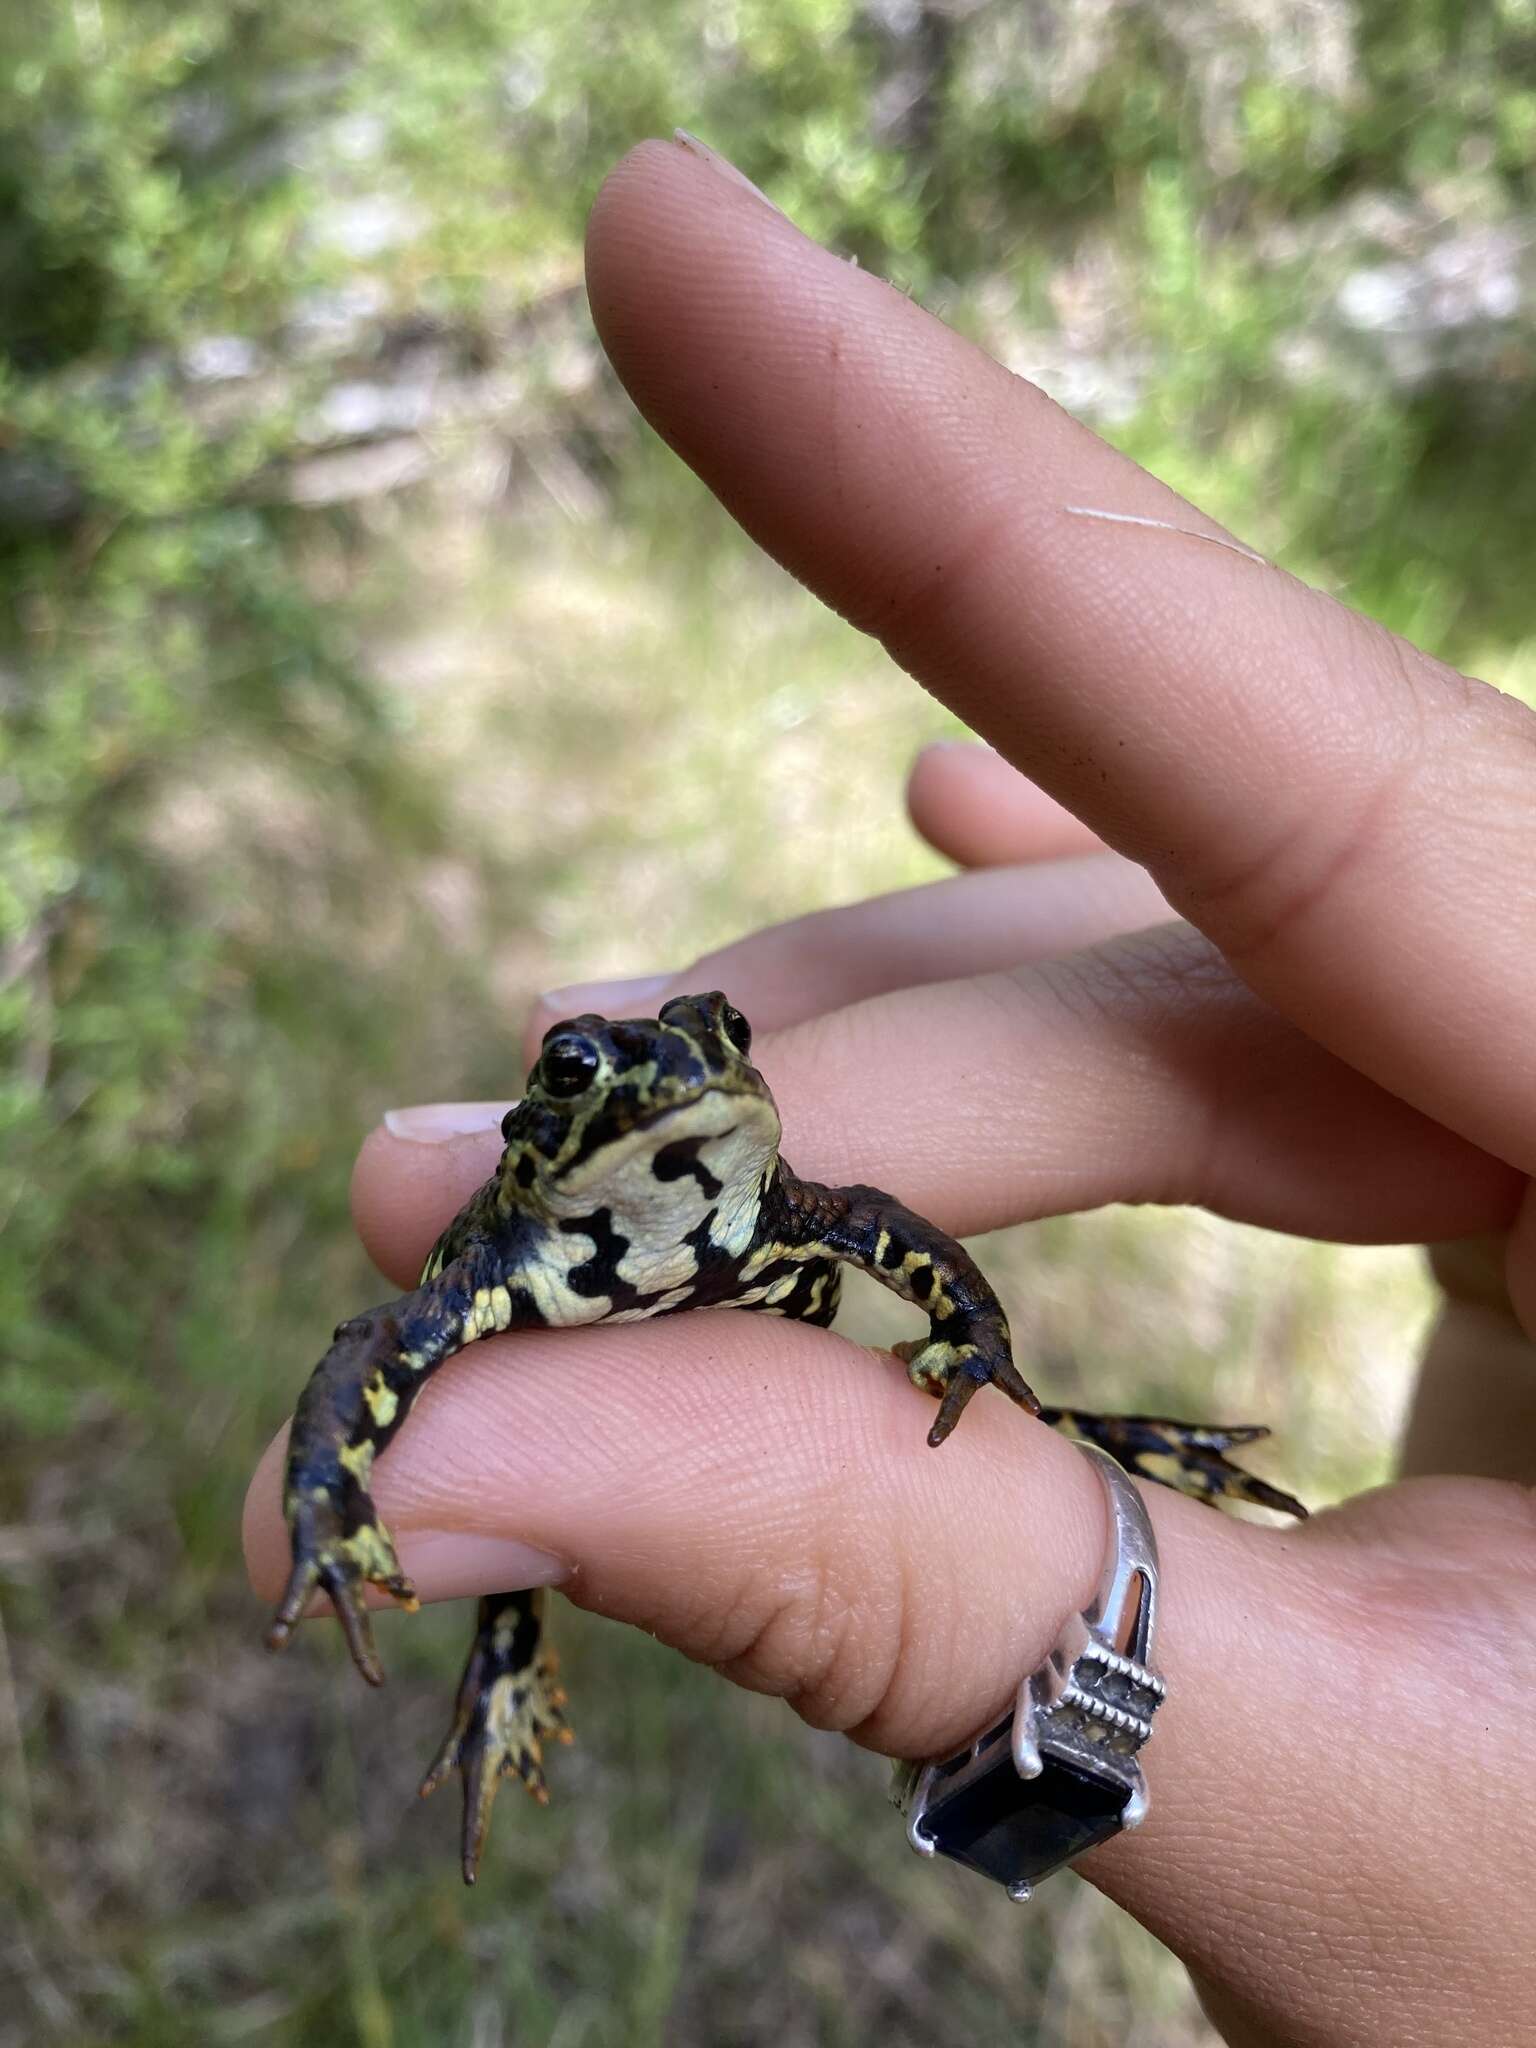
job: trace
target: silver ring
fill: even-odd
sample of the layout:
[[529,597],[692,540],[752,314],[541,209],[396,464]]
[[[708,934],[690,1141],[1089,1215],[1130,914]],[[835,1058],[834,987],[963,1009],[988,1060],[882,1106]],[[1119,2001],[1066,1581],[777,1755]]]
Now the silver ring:
[[1040,1879],[1144,1818],[1150,1801],[1139,1758],[1167,1689],[1151,1663],[1155,1636],[1158,1564],[1155,1537],[1139,1491],[1113,1458],[1094,1444],[1076,1441],[1103,1481],[1109,1508],[1109,1538],[1100,1585],[1091,1606],[1067,1619],[1048,1658],[1022,1681],[1011,1712],[952,1756],[920,1765],[898,1765],[892,1796],[906,1817],[909,1842],[923,1856],[945,1855],[1003,1884],[1014,1899],[1027,1899]]

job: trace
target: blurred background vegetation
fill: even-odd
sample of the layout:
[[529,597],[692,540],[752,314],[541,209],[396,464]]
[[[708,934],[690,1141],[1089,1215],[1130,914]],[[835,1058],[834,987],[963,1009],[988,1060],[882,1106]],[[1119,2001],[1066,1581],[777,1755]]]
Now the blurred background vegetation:
[[[320,1637],[274,1667],[236,1553],[243,1484],[333,1322],[375,1287],[349,1237],[344,1189],[355,1140],[386,1102],[513,1092],[518,1006],[576,976],[667,967],[757,921],[936,873],[899,818],[903,766],[944,714],[750,550],[627,408],[595,349],[579,281],[583,215],[606,167],[636,138],[684,123],[729,153],[811,233],[894,279],[1286,564],[1510,689],[1529,682],[1536,6],[1532,0],[1060,0],[586,0],[8,0],[0,25],[0,1287],[0,1867],[0,2042],[293,2043],[1008,2042],[1172,2048],[1210,2038],[1172,1962],[1086,1887],[1064,1878],[1025,1917],[904,1852],[877,1765],[619,1631],[562,1617],[582,1727],[546,1816],[508,1809],[478,1893],[459,1888],[450,1811],[409,1797],[440,1724],[462,1615],[388,1628],[389,1710],[350,1683]],[[1114,1214],[1048,1223],[985,1246],[1043,1387],[1279,1424],[1274,1470],[1318,1500],[1384,1474],[1426,1296],[1412,1253],[1300,1246],[1193,1217]]]

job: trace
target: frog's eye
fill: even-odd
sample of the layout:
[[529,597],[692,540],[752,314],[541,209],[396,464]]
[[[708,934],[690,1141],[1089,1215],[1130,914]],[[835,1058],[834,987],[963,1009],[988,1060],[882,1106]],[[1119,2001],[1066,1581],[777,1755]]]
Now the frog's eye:
[[557,1098],[571,1098],[583,1093],[598,1072],[600,1061],[596,1048],[583,1036],[569,1035],[556,1038],[544,1048],[539,1063],[539,1072],[546,1091]]
[[743,1014],[727,1002],[722,1007],[720,1022],[722,1030],[731,1044],[744,1056],[749,1052],[752,1040],[752,1032],[750,1024]]

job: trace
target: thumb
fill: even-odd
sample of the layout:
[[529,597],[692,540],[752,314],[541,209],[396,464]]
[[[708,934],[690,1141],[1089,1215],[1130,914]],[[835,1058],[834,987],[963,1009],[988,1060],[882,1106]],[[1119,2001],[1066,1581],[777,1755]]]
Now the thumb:
[[[699,1312],[635,1325],[485,1339],[434,1378],[374,1475],[373,1492],[409,1575],[427,1600],[551,1583],[581,1606],[637,1625],[744,1686],[785,1697],[806,1720],[896,1757],[926,1757],[957,1746],[996,1716],[1098,1582],[1108,1531],[1100,1481],[1064,1439],[1000,1400],[977,1399],[954,1437],[936,1452],[925,1441],[933,1407],[894,1360],[815,1327],[732,1312]],[[1189,1658],[1207,1673],[1197,1691],[1174,1684],[1154,1742],[1155,1828],[1207,1845],[1230,1795],[1202,1811],[1223,1768],[1251,1780],[1255,1714],[1284,1718],[1288,1686],[1300,1711],[1308,1675],[1290,1646],[1312,1593],[1297,1532],[1256,1529],[1151,1487],[1151,1506],[1164,1552],[1158,1662]],[[251,1577],[266,1596],[281,1590],[288,1544],[279,1509],[280,1445],[273,1445],[251,1486],[245,1517]]]
[[[584,1607],[634,1623],[750,1688],[787,1696],[807,1720],[894,1755],[919,1755],[958,1743],[1011,1695],[1023,1665],[1044,1650],[1065,1608],[1092,1593],[1105,1542],[1099,1483],[1067,1445],[1002,1403],[975,1402],[954,1445],[940,1457],[925,1442],[933,1410],[896,1361],[817,1328],[730,1313],[697,1313],[624,1330],[537,1332],[484,1341],[430,1382],[373,1479],[373,1493],[421,1597],[435,1599],[547,1582]],[[279,1507],[282,1442],[271,1446],[248,1492],[244,1534],[253,1579],[263,1593],[281,1589],[288,1546]]]

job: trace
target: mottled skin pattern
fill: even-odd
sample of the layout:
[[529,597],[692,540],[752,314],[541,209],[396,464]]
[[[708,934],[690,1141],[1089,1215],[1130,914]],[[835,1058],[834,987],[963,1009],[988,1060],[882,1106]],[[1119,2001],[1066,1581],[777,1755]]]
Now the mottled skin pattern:
[[[447,1359],[490,1331],[636,1320],[702,1306],[738,1306],[827,1325],[837,1309],[840,1261],[859,1266],[928,1315],[928,1337],[896,1347],[914,1382],[940,1401],[928,1442],[942,1444],[977,1388],[990,1383],[1055,1427],[1105,1445],[1128,1469],[1206,1499],[1229,1496],[1300,1514],[1299,1504],[1228,1463],[1222,1453],[1266,1432],[1205,1430],[1163,1420],[1043,1409],[1014,1365],[1004,1310],[966,1251],[890,1196],[865,1185],[833,1189],[796,1178],[778,1155],[780,1124],[768,1087],[748,1059],[750,1026],[718,992],[670,1001],[654,1021],[577,1017],[548,1033],[524,1096],[502,1123],[506,1148],[496,1171],[434,1245],[417,1290],[342,1325],[299,1400],[289,1439],[284,1494],[294,1566],[266,1640],[281,1648],[317,1589],[330,1595],[358,1669],[374,1685],[383,1679],[361,1591],[373,1583],[410,1608],[417,1602],[367,1488],[373,1463],[401,1427],[422,1384]],[[464,1780],[463,1871],[473,1883],[499,1776],[513,1771],[544,1801],[543,1741],[568,1740],[552,1655],[542,1646],[542,1594],[514,1591],[483,1599],[451,1729],[421,1788],[429,1793],[456,1768]]]

